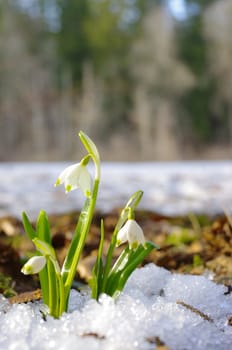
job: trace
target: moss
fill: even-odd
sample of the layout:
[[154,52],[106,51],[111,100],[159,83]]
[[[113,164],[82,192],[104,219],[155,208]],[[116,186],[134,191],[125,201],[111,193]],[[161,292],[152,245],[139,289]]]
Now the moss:
[[11,277],[7,276],[5,276],[1,271],[0,273],[0,293],[4,295],[4,296],[8,298],[12,296],[16,295],[16,293],[12,287],[12,281]]

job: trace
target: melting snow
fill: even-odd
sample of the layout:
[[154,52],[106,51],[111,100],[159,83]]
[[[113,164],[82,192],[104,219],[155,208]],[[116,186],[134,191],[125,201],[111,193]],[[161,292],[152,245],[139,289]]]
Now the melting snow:
[[0,301],[0,349],[25,350],[33,349],[38,350],[54,349],[59,350],[71,349],[100,350],[131,350],[135,349],[148,350],[154,350],[159,342],[164,343],[170,350],[227,350],[232,348],[232,326],[229,325],[228,321],[232,315],[232,295],[226,293],[227,289],[222,285],[218,285],[203,276],[195,276],[175,274],[153,264],[149,264],[143,268],[136,270],[129,279],[124,291],[116,301],[103,294],[98,302],[90,299],[88,294],[80,293],[73,290],[70,297],[69,312],[65,314],[58,321],[48,316],[46,322],[41,316],[42,302],[15,305],[10,305],[7,300],[2,297]]
[[[115,207],[122,207],[133,193],[140,189],[144,191],[144,196],[139,207],[167,214],[174,215],[185,214],[191,212],[214,214],[223,212],[224,207],[232,211],[232,161],[204,162],[130,163],[102,163],[102,178],[97,205],[97,208],[108,212]],[[55,189],[53,185],[59,174],[68,164],[64,163],[0,163],[0,215],[7,215],[11,214],[20,217],[23,209],[31,216],[36,217],[41,208],[50,213],[64,212],[75,209],[80,210],[84,202],[84,198],[81,193],[74,191],[67,196],[62,186]]]

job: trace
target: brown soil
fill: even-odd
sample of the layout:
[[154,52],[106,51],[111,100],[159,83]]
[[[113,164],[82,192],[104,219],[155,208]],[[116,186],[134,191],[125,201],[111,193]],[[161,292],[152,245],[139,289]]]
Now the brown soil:
[[[222,283],[228,286],[228,293],[232,292],[232,228],[229,217],[224,216],[212,217],[191,215],[184,217],[171,217],[163,216],[153,212],[145,211],[137,211],[136,220],[142,226],[146,239],[153,241],[160,246],[160,250],[154,250],[143,263],[152,262],[169,270],[181,273],[198,274],[212,274],[214,280],[218,283]],[[24,276],[20,271],[24,262],[33,252],[34,247],[25,235],[21,221],[11,217],[0,218],[0,292],[7,296],[11,296],[18,293],[35,290],[39,285],[37,276]],[[91,274],[91,270],[95,259],[100,237],[100,220],[104,218],[105,232],[105,238],[104,253],[106,253],[113,231],[119,215],[119,210],[115,210],[107,214],[96,213],[88,236],[82,258],[79,264],[76,277],[76,282],[86,283]],[[51,224],[52,240],[61,264],[64,260],[79,214],[75,212],[59,215],[51,215],[49,219]],[[122,247],[116,248],[115,259],[121,251]]]

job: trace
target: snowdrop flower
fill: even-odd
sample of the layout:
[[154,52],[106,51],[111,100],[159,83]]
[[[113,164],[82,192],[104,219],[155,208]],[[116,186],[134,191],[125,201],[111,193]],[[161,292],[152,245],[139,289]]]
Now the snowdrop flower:
[[91,192],[91,187],[92,181],[91,176],[87,169],[86,165],[83,165],[82,162],[81,162],[76,164],[69,166],[62,171],[57,180],[55,184],[55,186],[57,186],[61,184],[64,184],[66,192],[67,193],[71,191],[79,188],[82,190],[86,197],[90,196]]
[[41,271],[44,267],[46,263],[46,258],[43,256],[35,256],[31,258],[30,258],[24,266],[22,267],[21,272],[25,274],[25,275],[34,274],[35,274]]
[[145,244],[145,240],[142,228],[138,225],[136,221],[132,219],[129,219],[126,223],[119,231],[117,237],[117,246],[128,241],[130,249],[135,249],[137,248],[139,244]]

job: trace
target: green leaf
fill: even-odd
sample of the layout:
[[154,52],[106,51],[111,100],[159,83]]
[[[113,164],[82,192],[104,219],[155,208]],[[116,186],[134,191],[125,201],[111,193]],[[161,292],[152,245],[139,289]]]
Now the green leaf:
[[49,243],[47,244],[51,244],[51,240],[50,227],[47,215],[45,211],[41,210],[38,217],[36,227],[37,236],[40,240]]
[[33,228],[25,212],[23,212],[22,215],[22,220],[25,231],[29,238],[32,240],[36,237],[36,232]]
[[32,240],[36,247],[39,252],[46,257],[50,257],[54,259],[56,259],[56,256],[54,248],[49,244],[43,241],[36,237]]
[[150,242],[146,242],[144,247],[143,245],[139,245],[137,249],[133,250],[128,247],[123,251],[113,267],[109,276],[107,283],[105,292],[111,296],[117,295],[118,292],[122,291],[127,281],[131,274],[139,265],[143,260],[153,249],[158,248],[154,243]]
[[122,270],[126,265],[128,262],[129,256],[132,252],[129,248],[128,246],[127,246],[120,255],[114,265],[110,272],[106,283],[104,292],[109,295],[112,295],[115,289],[115,286],[117,286]]
[[136,191],[129,199],[127,203],[125,208],[130,208],[134,211],[137,206],[141,200],[143,195],[143,191],[139,190],[140,191]]
[[62,278],[65,285],[65,283],[67,278],[71,267],[73,262],[73,258],[79,242],[81,236],[82,230],[88,217],[88,211],[90,204],[90,200],[88,197],[85,202],[84,206],[79,216],[78,222],[71,243],[62,268]]
[[39,273],[40,286],[42,290],[42,294],[44,303],[49,306],[49,297],[48,280],[48,272],[47,265],[45,265],[45,266]]
[[56,318],[59,317],[59,296],[58,283],[56,271],[52,261],[48,258],[47,264],[48,278],[48,283],[47,287],[49,292],[49,304],[48,302],[49,309],[49,313]]
[[102,282],[102,274],[103,266],[102,259],[102,255],[104,240],[104,227],[103,220],[101,220],[101,237],[98,252],[95,264],[94,265],[92,272],[92,277],[90,281],[89,282],[92,292],[92,298],[97,300],[101,292]]
[[113,252],[115,248],[117,239],[117,234],[128,218],[128,214],[132,209],[133,212],[139,203],[143,195],[143,193],[140,189],[139,191],[135,192],[129,199],[126,205],[123,210],[122,210],[117,223],[114,230],[109,248],[107,254],[106,258],[106,262],[103,275],[103,280],[102,284],[103,284],[102,289],[103,293],[106,289],[107,283],[109,276],[111,264],[112,262]]
[[150,252],[157,247],[153,242],[145,242],[145,247],[141,246],[139,246],[135,252],[131,255],[128,261],[128,263],[123,270],[119,279],[117,289],[114,293],[118,291],[122,291],[127,281],[131,274],[139,265]]
[[85,147],[87,151],[93,157],[97,163],[100,163],[100,158],[98,150],[95,144],[90,138],[89,136],[84,133],[85,132],[80,131],[79,134],[80,139]]

